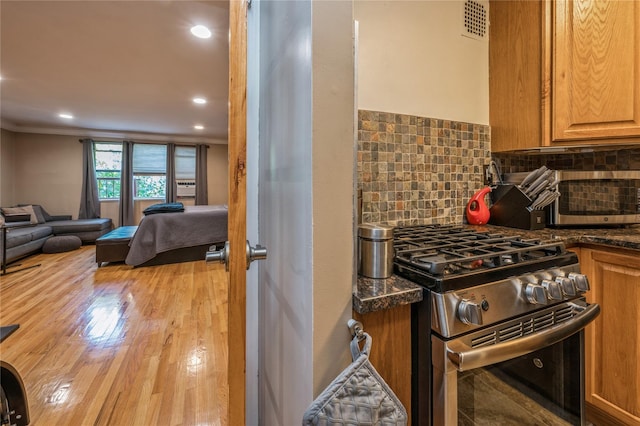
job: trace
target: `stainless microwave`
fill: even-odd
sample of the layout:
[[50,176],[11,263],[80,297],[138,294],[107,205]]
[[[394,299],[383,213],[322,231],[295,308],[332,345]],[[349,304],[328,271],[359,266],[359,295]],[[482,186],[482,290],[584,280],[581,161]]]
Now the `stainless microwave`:
[[[640,170],[622,171],[580,171],[558,170],[554,172],[558,182],[558,190],[561,196],[547,208],[547,224],[554,226],[603,225],[640,224]],[[519,184],[527,173],[505,174],[505,183]]]

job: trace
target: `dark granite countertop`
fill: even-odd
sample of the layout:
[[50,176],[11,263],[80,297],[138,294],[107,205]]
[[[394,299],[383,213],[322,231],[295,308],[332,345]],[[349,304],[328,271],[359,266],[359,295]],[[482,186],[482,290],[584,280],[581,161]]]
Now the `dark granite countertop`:
[[[565,228],[561,229],[549,228],[533,231],[489,225],[485,226],[470,226],[478,231],[499,233],[506,236],[519,236],[526,239],[530,238],[543,241],[562,240],[567,247],[586,244],[591,244],[617,248],[640,250],[640,225],[610,228]],[[392,308],[400,305],[418,302],[422,300],[422,287],[406,279],[394,275],[387,279],[371,279],[359,277],[357,281],[357,290],[353,297],[353,309],[361,314]]]
[[422,287],[397,275],[393,275],[389,278],[385,279],[372,279],[359,276],[357,282],[357,291],[353,296],[353,309],[360,314],[368,313],[385,309],[389,309],[399,305],[408,304],[421,301],[423,296],[423,292]]
[[546,228],[539,230],[530,231],[519,229],[488,225],[489,226],[472,226],[472,228],[482,231],[496,232],[507,236],[516,235],[526,238],[538,239],[542,241],[547,241],[560,239],[569,247],[584,244],[594,244],[610,247],[640,250],[640,225],[634,225],[623,227],[595,228],[564,228],[560,229],[552,228]]

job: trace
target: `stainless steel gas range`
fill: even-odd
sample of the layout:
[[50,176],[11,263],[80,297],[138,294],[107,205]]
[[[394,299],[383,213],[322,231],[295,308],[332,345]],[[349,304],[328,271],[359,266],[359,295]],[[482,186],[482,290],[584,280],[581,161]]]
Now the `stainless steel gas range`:
[[599,314],[599,305],[587,304],[583,294],[590,289],[587,277],[581,274],[577,257],[560,242],[547,243],[486,232],[478,232],[466,227],[426,225],[395,228],[394,233],[394,272],[423,286],[424,300],[412,306],[412,419],[414,425],[584,425],[584,327]]

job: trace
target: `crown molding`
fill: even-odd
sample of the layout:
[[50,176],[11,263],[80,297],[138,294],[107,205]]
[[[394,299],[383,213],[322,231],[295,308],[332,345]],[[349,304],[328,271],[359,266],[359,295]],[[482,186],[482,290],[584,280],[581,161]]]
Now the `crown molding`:
[[95,139],[99,138],[137,140],[164,142],[175,142],[189,144],[227,145],[228,141],[226,137],[205,137],[182,135],[172,135],[134,132],[120,131],[110,131],[90,129],[50,127],[24,126],[18,125],[8,120],[0,119],[0,124],[1,128],[17,133],[44,134],[82,137]]

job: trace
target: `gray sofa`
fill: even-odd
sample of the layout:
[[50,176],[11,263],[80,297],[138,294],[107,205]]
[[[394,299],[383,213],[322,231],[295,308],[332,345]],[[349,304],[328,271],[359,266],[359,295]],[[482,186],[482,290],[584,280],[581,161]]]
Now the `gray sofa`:
[[[0,211],[5,221],[3,232],[6,232],[6,262],[11,262],[19,258],[41,251],[45,242],[53,236],[73,235],[79,237],[83,244],[94,243],[97,238],[107,233],[113,229],[112,219],[108,218],[82,219],[73,220],[71,215],[50,215],[39,205],[30,205],[33,210],[33,214],[17,213],[15,211],[28,206],[22,205],[17,208],[1,208]],[[5,249],[0,237],[0,257]]]

